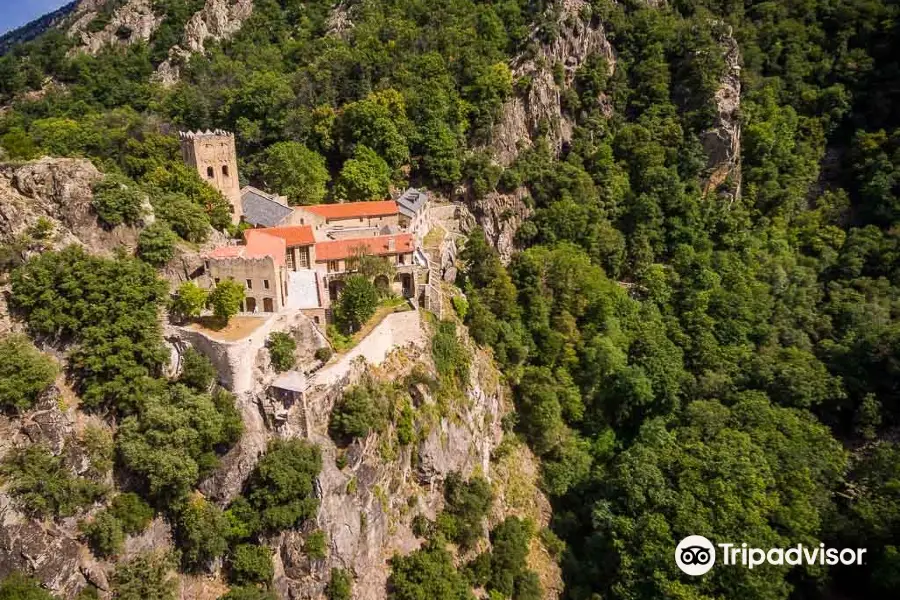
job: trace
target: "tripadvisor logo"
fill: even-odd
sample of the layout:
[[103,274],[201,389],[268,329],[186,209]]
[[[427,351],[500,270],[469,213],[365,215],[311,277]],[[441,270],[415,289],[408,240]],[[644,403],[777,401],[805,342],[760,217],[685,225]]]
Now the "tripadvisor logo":
[[721,543],[715,545],[703,536],[692,535],[683,539],[675,549],[675,563],[684,573],[694,576],[702,575],[711,570],[716,561],[716,546],[720,550],[722,566],[741,566],[751,569],[764,564],[797,566],[802,564],[811,565],[860,565],[864,563],[863,556],[867,550],[863,548],[851,549],[826,548],[823,543],[812,549],[800,544],[790,548],[772,548],[767,550],[751,547],[747,544]]

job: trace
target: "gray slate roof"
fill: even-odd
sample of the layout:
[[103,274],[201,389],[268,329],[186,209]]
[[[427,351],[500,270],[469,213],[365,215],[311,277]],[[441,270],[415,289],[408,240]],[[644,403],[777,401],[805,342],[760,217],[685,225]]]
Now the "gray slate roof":
[[408,188],[397,200],[400,213],[409,218],[413,218],[423,210],[427,200],[427,193],[413,188]]
[[291,208],[276,201],[269,194],[248,186],[242,190],[242,205],[243,219],[254,226],[271,227],[277,226],[289,215],[293,212]]

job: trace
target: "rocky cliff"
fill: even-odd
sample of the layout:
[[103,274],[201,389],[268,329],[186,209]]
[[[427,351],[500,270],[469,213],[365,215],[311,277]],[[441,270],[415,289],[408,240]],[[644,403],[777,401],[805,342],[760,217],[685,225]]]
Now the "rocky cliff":
[[[590,4],[584,0],[564,0],[548,9],[555,19],[558,32],[549,42],[541,38],[541,30],[535,29],[529,37],[537,50],[517,57],[511,65],[515,80],[528,82],[525,90],[504,103],[500,119],[493,132],[490,149],[496,162],[506,166],[513,162],[521,148],[529,146],[539,131],[544,131],[552,149],[557,153],[570,141],[574,127],[573,117],[565,113],[561,99],[562,92],[571,87],[576,72],[591,55],[599,54],[606,58],[611,74],[615,67],[615,52],[608,40],[602,23],[591,18]],[[562,80],[554,76],[554,69],[559,70],[561,66],[563,74]]]
[[136,245],[138,229],[123,226],[108,230],[100,227],[92,207],[92,186],[103,177],[90,161],[82,159],[44,158],[30,163],[0,163],[0,243],[9,242],[29,231],[33,231],[42,220],[52,226],[49,236],[41,247],[61,247],[72,244],[84,245],[96,252],[106,252],[120,246],[132,247]]
[[192,53],[203,52],[207,42],[225,39],[236,33],[253,11],[253,0],[207,0],[203,8],[192,16],[186,25],[182,43],[171,48],[167,60],[160,64],[153,78],[164,85],[173,85],[179,79],[179,65],[184,63]]
[[109,10],[110,1],[98,0],[81,0],[76,7],[72,17],[74,20],[68,28],[68,34],[81,42],[76,48],[93,54],[108,46],[115,45],[128,45],[148,41],[164,18],[154,12],[152,0],[128,0],[112,10],[107,21],[99,30],[94,25],[104,10]]
[[739,46],[730,29],[723,26],[719,39],[726,67],[714,98],[716,109],[716,117],[713,127],[702,134],[701,139],[708,159],[704,190],[705,195],[714,192],[733,200],[741,197],[741,167],[740,163],[741,143],[740,103],[741,91],[741,56]]

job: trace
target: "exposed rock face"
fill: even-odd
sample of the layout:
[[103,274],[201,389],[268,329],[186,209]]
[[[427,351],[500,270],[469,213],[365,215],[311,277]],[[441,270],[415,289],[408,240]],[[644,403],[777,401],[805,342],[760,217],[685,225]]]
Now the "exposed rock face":
[[170,50],[168,59],[158,66],[154,79],[168,86],[176,83],[180,75],[179,65],[186,61],[192,53],[203,52],[208,41],[218,41],[230,37],[240,29],[246,19],[251,15],[253,8],[253,0],[207,0],[205,6],[191,17],[185,27],[182,46],[175,46]]
[[323,451],[323,468],[318,480],[321,503],[316,525],[325,531],[330,542],[329,557],[312,562],[302,551],[303,535],[298,532],[286,533],[280,540],[274,585],[283,598],[321,598],[333,567],[348,569],[355,574],[354,597],[360,600],[379,600],[384,599],[389,570],[386,560],[396,553],[407,553],[419,547],[421,541],[411,531],[412,516],[419,513],[433,519],[443,503],[441,485],[449,472],[458,471],[468,475],[476,471],[491,477],[490,453],[502,439],[500,424],[507,394],[489,357],[475,353],[469,391],[452,408],[453,418],[439,417],[436,402],[424,386],[418,386],[414,399],[420,414],[435,414],[424,438],[417,445],[386,452],[383,438],[389,436],[373,434],[342,451],[347,464],[342,470],[335,463],[338,450],[327,434],[328,414],[344,389],[357,382],[366,371],[382,381],[400,381],[416,364],[433,370],[427,347],[406,347],[394,354],[379,368],[357,366],[335,385],[312,391],[308,400],[310,437]]
[[[542,43],[536,30],[530,38],[540,46],[535,56],[520,56],[511,64],[514,78],[530,78],[531,82],[526,92],[507,101],[503,108],[500,119],[494,130],[490,147],[495,160],[506,167],[513,162],[521,148],[531,145],[533,136],[543,127],[548,127],[547,137],[552,149],[558,153],[570,141],[574,127],[573,119],[564,113],[561,101],[561,91],[571,86],[576,72],[592,54],[600,54],[607,60],[611,73],[615,66],[615,53],[607,38],[602,24],[592,22],[587,18],[591,6],[583,0],[565,0],[556,6],[559,32],[556,38],[548,43]],[[554,65],[561,65],[565,74],[560,87],[554,80]]]
[[487,239],[499,252],[501,260],[506,264],[511,260],[515,248],[515,236],[518,229],[531,214],[532,210],[525,202],[528,193],[526,188],[521,187],[511,194],[505,194],[498,192],[491,192],[481,199],[467,198],[466,203],[468,215],[462,215],[461,222],[464,232],[468,233],[477,225],[483,229]]
[[103,177],[90,161],[82,159],[44,158],[34,162],[0,164],[0,242],[9,241],[38,223],[41,218],[48,220],[54,225],[53,237],[45,243],[46,247],[61,247],[72,244],[84,245],[96,253],[108,252],[119,246],[135,247],[138,230],[125,226],[107,230],[100,227],[91,204],[93,196],[92,185]]
[[[0,580],[14,570],[32,574],[54,593],[66,598],[71,597],[86,585],[85,569],[91,570],[93,562],[88,551],[78,540],[77,518],[68,518],[53,522],[38,522],[23,514],[21,507],[4,490],[0,490]],[[76,444],[69,443],[73,435],[75,410],[71,409],[63,411],[59,405],[60,389],[54,386],[49,389],[39,401],[33,411],[16,418],[0,417],[0,458],[15,447],[36,443],[44,444],[56,455],[63,455],[67,466],[75,473],[82,473],[89,464]]]
[[740,78],[741,66],[741,57],[739,47],[729,27],[721,36],[719,40],[723,51],[726,64],[725,72],[715,95],[717,113],[714,127],[700,135],[708,159],[706,181],[704,188],[704,194],[716,191],[732,200],[741,197],[741,167],[740,162],[741,140],[741,127],[739,115],[741,88]]
[[327,29],[327,34],[343,38],[345,34],[353,28],[353,23],[350,15],[351,7],[349,2],[341,1],[334,8],[326,23]]
[[104,2],[97,0],[82,0],[76,9],[76,20],[69,29],[69,35],[81,40],[80,49],[95,54],[105,47],[112,45],[128,45],[148,41],[164,18],[154,13],[152,0],[129,0],[114,12],[111,19],[102,30],[95,32],[88,31],[88,26],[97,16]]

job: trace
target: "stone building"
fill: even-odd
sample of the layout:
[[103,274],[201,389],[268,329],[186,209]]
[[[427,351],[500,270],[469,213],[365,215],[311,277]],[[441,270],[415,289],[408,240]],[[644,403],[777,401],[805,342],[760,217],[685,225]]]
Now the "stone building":
[[288,291],[285,261],[286,248],[284,240],[276,236],[269,235],[260,230],[249,230],[245,232],[245,244],[238,246],[221,246],[204,256],[205,277],[210,288],[227,279],[232,279],[245,287],[245,298],[241,312],[256,313],[276,313],[285,308]]
[[239,223],[243,211],[242,205],[234,134],[220,130],[207,132],[180,132],[182,158],[187,165],[196,169],[200,177],[224,196],[232,206],[232,223]]

